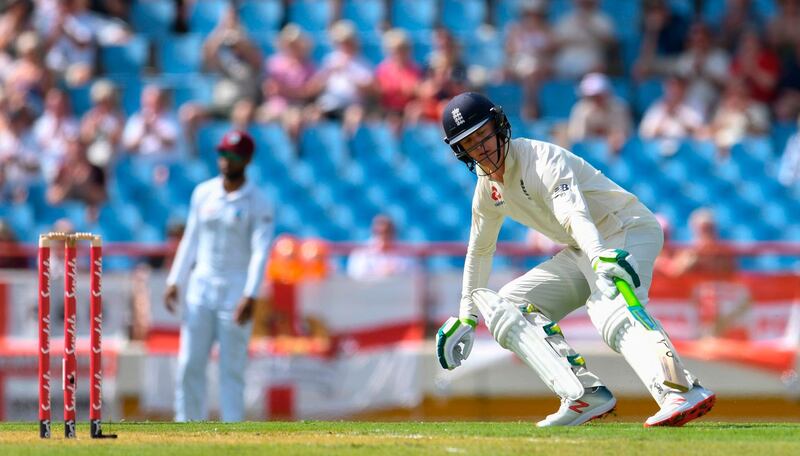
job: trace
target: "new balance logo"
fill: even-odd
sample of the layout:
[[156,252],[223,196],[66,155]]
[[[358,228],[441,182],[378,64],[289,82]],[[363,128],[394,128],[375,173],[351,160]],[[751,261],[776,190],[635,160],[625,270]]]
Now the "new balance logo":
[[465,122],[459,108],[454,108],[451,113],[454,121],[456,122],[457,126],[461,126]]
[[590,404],[580,400],[576,400],[574,404],[569,407],[569,409],[577,413],[583,413],[583,409],[589,406]]

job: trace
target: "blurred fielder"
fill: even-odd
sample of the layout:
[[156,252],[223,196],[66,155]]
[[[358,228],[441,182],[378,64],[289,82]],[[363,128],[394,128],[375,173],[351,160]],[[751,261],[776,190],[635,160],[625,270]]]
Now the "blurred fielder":
[[245,172],[254,152],[254,142],[247,133],[235,130],[227,133],[217,147],[220,175],[198,185],[192,195],[186,228],[167,281],[164,305],[174,313],[179,300],[179,287],[186,287],[179,351],[175,411],[175,421],[207,420],[206,397],[206,368],[212,344],[219,341],[220,404],[222,421],[241,421],[244,417],[243,393],[248,344],[252,326],[250,321],[261,284],[273,227],[271,206],[252,184],[246,181]]
[[[663,245],[663,233],[654,215],[630,193],[625,191],[581,158],[553,144],[523,138],[511,139],[508,121],[501,108],[477,93],[463,93],[453,98],[442,113],[446,140],[459,160],[479,176],[472,203],[472,223],[463,279],[459,318],[450,318],[437,333],[437,356],[442,367],[452,370],[470,355],[479,312],[498,344],[516,353],[562,400],[560,409],[536,424],[541,427],[578,425],[613,411],[617,400],[596,375],[589,371],[582,357],[569,346],[556,322],[585,303],[592,322],[606,343],[625,358],[661,408],[645,421],[645,426],[680,426],[707,413],[714,404],[715,394],[704,387],[683,366],[664,329],[644,311],[652,276],[653,264]],[[556,255],[504,286],[498,294],[486,289],[498,235],[505,216],[509,217],[567,246]]]

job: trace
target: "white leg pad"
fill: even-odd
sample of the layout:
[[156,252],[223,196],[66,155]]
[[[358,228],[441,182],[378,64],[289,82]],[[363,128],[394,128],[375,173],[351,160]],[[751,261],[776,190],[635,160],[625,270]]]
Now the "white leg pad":
[[483,316],[487,326],[495,339],[503,347],[517,354],[527,365],[533,369],[550,389],[562,398],[577,400],[584,394],[584,387],[576,375],[569,360],[558,351],[547,339],[552,336],[545,331],[545,326],[537,323],[551,323],[544,315],[530,322],[517,307],[490,289],[475,289],[471,296]]
[[628,363],[634,370],[656,400],[660,403],[668,391],[687,391],[686,386],[692,385],[696,378],[686,370],[668,336],[658,322],[656,331],[648,330],[632,317],[621,295],[611,301],[596,292],[587,304],[591,320],[609,347],[623,355]]

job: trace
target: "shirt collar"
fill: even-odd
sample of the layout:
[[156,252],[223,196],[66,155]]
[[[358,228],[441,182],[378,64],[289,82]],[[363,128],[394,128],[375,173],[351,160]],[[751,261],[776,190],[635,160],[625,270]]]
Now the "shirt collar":
[[237,190],[232,192],[226,192],[223,186],[223,178],[218,176],[217,189],[220,197],[224,198],[228,200],[236,200],[242,198],[246,196],[253,191],[254,185],[251,180],[246,180],[244,185]]

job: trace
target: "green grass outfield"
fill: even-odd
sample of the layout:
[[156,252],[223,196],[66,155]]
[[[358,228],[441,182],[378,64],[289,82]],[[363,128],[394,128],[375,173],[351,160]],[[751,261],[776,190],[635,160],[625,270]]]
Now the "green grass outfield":
[[160,423],[112,423],[104,425],[104,432],[119,434],[117,440],[91,440],[88,436],[88,425],[79,425],[79,439],[72,441],[63,440],[63,426],[53,427],[53,439],[43,440],[38,439],[38,426],[32,423],[0,423],[0,454],[7,455],[161,455],[341,455],[458,455],[545,454],[551,456],[642,454],[647,455],[800,455],[800,424],[764,423],[731,423],[701,422],[680,428],[644,429],[640,423],[596,423],[574,428],[538,429],[528,422],[400,422],[384,423],[362,422],[256,422],[229,424],[211,422],[186,424]]

